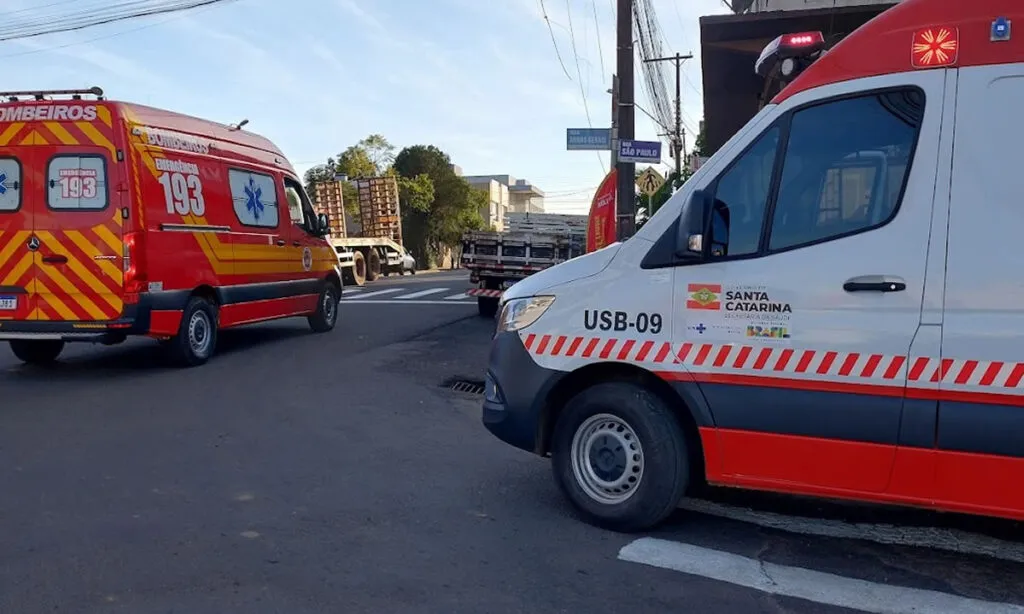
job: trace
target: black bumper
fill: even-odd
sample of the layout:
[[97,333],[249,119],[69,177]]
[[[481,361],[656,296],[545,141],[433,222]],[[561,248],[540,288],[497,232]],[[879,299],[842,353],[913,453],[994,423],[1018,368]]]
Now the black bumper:
[[55,321],[10,321],[0,320],[0,341],[14,339],[58,339],[71,342],[114,343],[122,341],[128,336],[148,334],[150,327],[150,315],[153,310],[183,310],[190,293],[183,291],[164,292],[140,294],[138,303],[124,305],[122,316],[116,320],[93,322]]
[[517,333],[503,332],[496,335],[492,342],[490,353],[482,414],[483,423],[490,432],[503,441],[518,448],[532,452],[540,452],[538,444],[545,402],[551,390],[563,376],[562,372],[542,368],[530,356]]

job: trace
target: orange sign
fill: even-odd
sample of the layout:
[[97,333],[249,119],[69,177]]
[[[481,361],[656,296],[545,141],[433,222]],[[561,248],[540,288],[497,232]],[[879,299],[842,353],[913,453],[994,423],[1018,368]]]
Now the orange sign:
[[959,47],[959,32],[957,27],[936,27],[915,32],[912,47],[912,67],[917,68],[932,68],[952,66],[957,62]]

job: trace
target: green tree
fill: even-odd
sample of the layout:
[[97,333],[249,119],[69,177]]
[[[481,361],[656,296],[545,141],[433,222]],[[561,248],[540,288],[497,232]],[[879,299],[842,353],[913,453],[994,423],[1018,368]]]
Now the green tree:
[[700,123],[700,130],[695,140],[694,147],[691,155],[696,155],[702,157],[708,157],[706,141],[706,126],[703,120]]
[[411,249],[418,250],[421,259],[433,265],[444,248],[457,246],[465,230],[482,228],[483,221],[478,212],[482,202],[486,204],[486,195],[477,195],[466,181],[454,173],[449,156],[437,147],[430,145],[415,145],[402,149],[395,159],[393,166],[399,176],[410,179],[425,175],[429,178],[433,186],[433,196],[428,210],[403,209],[403,233],[407,238],[407,244],[417,240],[420,244],[412,243]]
[[368,158],[373,165],[378,175],[386,174],[395,160],[394,147],[383,135],[377,134],[371,134],[357,143],[357,147],[363,149],[366,153]]

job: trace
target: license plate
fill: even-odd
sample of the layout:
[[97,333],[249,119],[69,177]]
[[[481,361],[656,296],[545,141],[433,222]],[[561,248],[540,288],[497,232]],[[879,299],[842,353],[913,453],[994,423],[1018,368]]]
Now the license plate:
[[17,297],[9,296],[0,296],[0,311],[12,311],[17,309]]

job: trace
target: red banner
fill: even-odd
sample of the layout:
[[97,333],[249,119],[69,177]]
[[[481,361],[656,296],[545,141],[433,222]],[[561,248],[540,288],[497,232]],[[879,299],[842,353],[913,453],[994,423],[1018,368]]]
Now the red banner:
[[589,215],[587,237],[587,253],[598,250],[616,241],[616,203],[617,181],[617,169],[613,168],[606,176],[595,193]]

